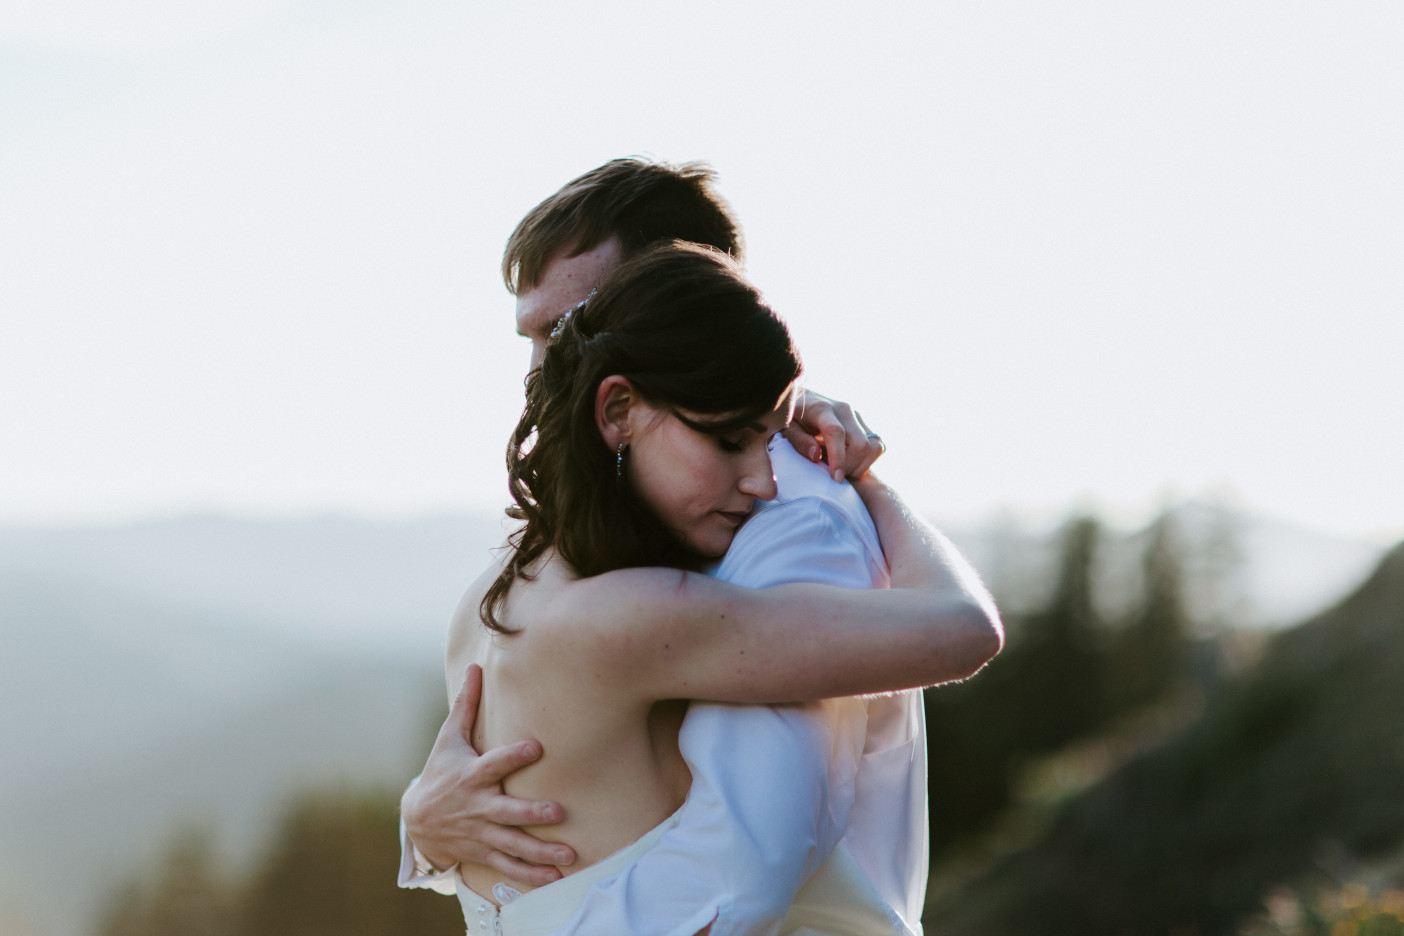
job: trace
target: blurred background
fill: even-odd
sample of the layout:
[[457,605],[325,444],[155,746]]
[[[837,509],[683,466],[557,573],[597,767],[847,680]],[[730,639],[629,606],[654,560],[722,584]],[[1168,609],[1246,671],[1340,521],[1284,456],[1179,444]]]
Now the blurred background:
[[710,160],[747,230],[750,273],[796,332],[812,387],[855,403],[890,446],[883,473],[969,553],[1006,610],[1009,648],[978,680],[927,692],[932,772],[931,932],[1167,934],[1398,933],[1404,902],[1404,504],[1404,255],[1404,11],[1391,3],[1191,2],[1155,9],[1100,2],[852,5],[262,0],[19,0],[0,11],[0,935],[460,932],[456,901],[394,890],[396,802],[443,716],[442,635],[455,601],[502,535],[502,455],[528,358],[497,268],[504,239],[523,213],[569,178],[619,154]]

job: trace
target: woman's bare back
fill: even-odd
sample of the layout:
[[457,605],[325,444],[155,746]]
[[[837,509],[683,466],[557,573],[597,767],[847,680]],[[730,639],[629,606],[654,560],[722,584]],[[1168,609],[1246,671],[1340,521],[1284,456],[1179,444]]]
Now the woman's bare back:
[[[483,694],[471,742],[481,751],[531,737],[541,741],[545,753],[539,761],[512,774],[504,785],[508,795],[530,799],[555,799],[566,810],[562,823],[526,829],[537,836],[567,843],[577,852],[577,862],[560,870],[567,875],[595,863],[644,835],[681,805],[692,780],[676,744],[686,700],[640,703],[619,690],[620,673],[595,671],[552,637],[563,628],[593,626],[579,611],[596,603],[573,600],[580,583],[559,560],[544,561],[534,580],[514,586],[502,620],[515,634],[489,632],[478,617],[478,604],[498,569],[494,566],[484,573],[464,597],[453,622],[446,659],[450,698],[458,693],[468,663],[478,663],[483,669]],[[460,865],[465,883],[479,894],[488,894],[503,875],[486,865]]]

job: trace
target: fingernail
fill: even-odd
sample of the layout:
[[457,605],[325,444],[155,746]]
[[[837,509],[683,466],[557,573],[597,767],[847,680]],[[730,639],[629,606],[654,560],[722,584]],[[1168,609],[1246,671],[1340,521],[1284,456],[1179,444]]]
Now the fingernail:
[[836,469],[833,473],[833,480],[837,483],[841,483],[844,478],[844,472],[840,469]]
[[573,856],[571,852],[563,849],[558,851],[556,854],[556,859],[558,864],[567,864],[573,862]]

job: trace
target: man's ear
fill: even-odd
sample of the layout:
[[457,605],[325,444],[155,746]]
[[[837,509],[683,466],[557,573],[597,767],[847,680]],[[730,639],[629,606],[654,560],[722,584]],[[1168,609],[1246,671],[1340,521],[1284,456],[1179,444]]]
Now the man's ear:
[[597,427],[606,446],[613,452],[621,443],[628,445],[632,439],[629,418],[630,410],[640,401],[637,393],[628,379],[620,375],[612,375],[603,379],[597,389],[594,411]]

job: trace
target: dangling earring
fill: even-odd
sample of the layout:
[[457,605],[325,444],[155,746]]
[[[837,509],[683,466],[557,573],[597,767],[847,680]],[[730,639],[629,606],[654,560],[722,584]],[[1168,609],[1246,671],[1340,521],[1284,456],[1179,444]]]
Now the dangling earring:
[[616,472],[616,483],[622,483],[622,476],[625,445],[622,441],[618,443],[617,451]]

